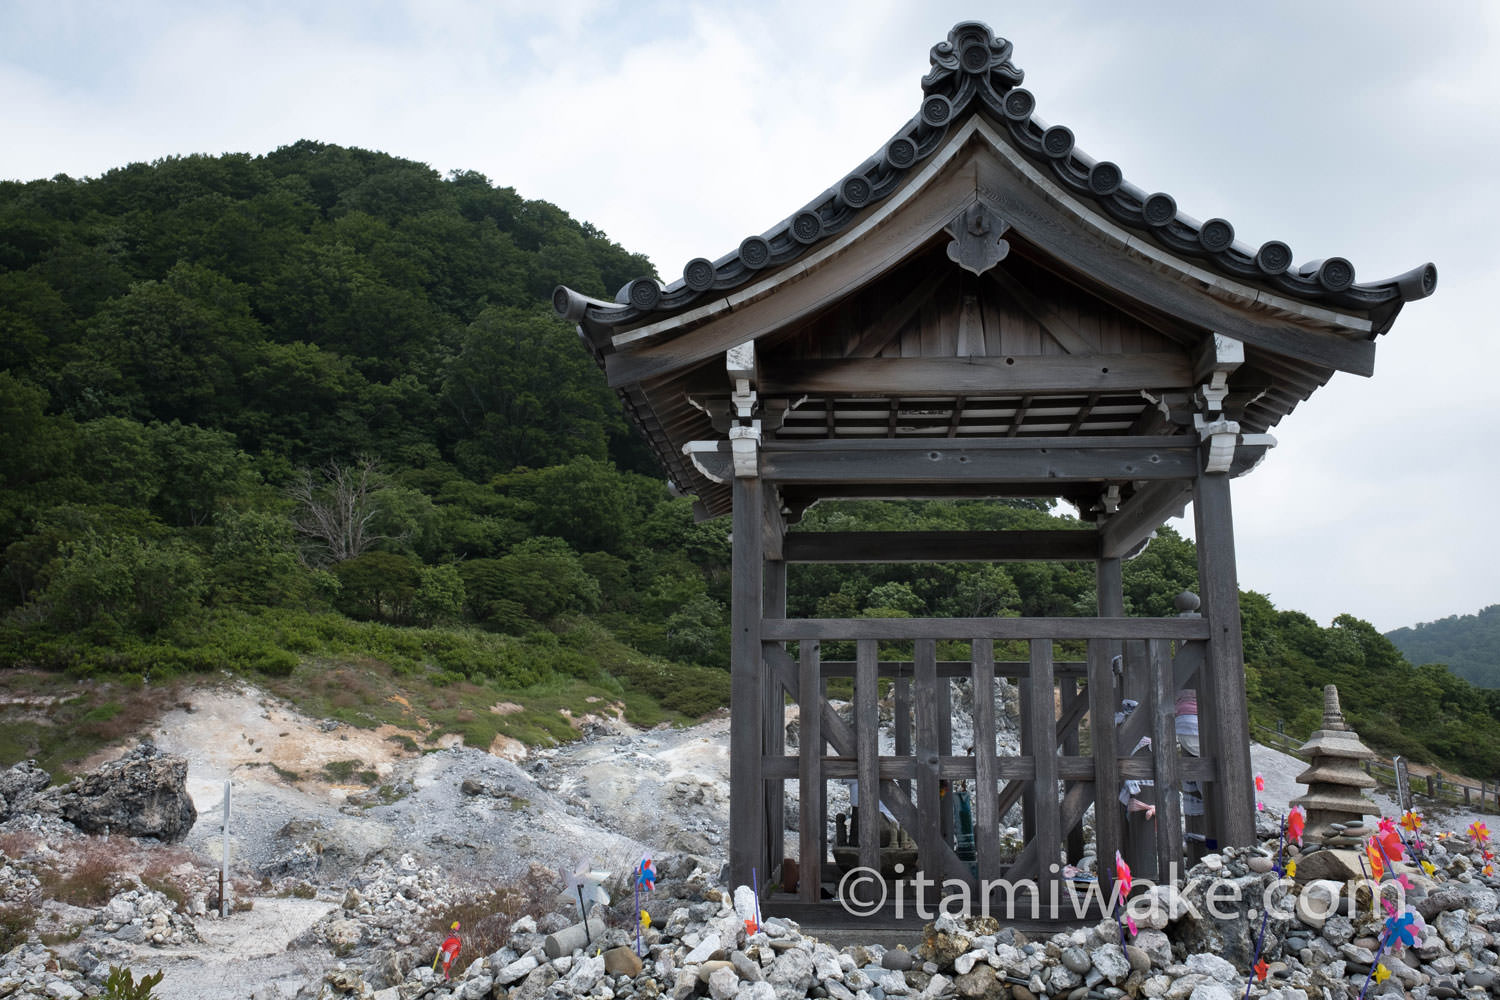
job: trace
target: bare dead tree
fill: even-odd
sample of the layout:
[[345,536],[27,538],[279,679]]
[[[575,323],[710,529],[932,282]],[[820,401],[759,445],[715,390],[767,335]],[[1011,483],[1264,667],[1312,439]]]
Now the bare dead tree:
[[287,494],[297,505],[292,518],[297,531],[313,545],[304,547],[304,558],[311,564],[334,564],[353,558],[365,552],[384,537],[374,532],[371,526],[381,511],[378,495],[387,485],[376,461],[362,456],[349,466],[331,461],[317,470],[305,469],[299,471],[297,479],[287,488]]

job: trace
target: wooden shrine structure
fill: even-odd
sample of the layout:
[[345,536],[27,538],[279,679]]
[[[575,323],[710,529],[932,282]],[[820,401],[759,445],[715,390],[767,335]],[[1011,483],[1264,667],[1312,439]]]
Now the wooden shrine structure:
[[[1191,780],[1203,789],[1205,834],[1225,845],[1251,842],[1255,821],[1229,484],[1275,444],[1267,432],[1337,371],[1372,375],[1375,347],[1405,302],[1432,294],[1437,270],[1429,263],[1393,279],[1362,284],[1342,257],[1297,265],[1286,243],[1241,244],[1228,220],[1190,218],[1169,195],[1132,185],[1114,163],[1084,154],[1068,128],[1041,121],[1006,40],[969,21],[933,48],[919,111],[874,155],[787,219],[716,260],[694,259],[671,284],[640,277],[608,303],[559,287],[553,305],[577,327],[677,489],[696,496],[700,518],[732,514],[733,559],[730,868],[735,885],[780,872],[787,788],[798,796],[800,884],[787,909],[813,920],[839,880],[829,849],[828,787],[850,780],[866,804],[877,799],[916,844],[916,866],[936,881],[1034,880],[1043,899],[1058,899],[1058,867],[1081,856],[1082,819],[1092,804],[1100,881],[1108,890],[1116,849],[1163,876],[1185,853],[1177,790]],[[1097,567],[1097,618],[788,619],[785,575],[791,562],[1090,561]],[[823,499],[1057,497],[1078,509],[1082,531],[816,533],[787,530],[809,506]],[[1124,616],[1121,564],[1192,501],[1201,596],[1165,620]],[[1008,678],[1020,683],[1022,754],[998,753],[992,692]],[[959,781],[974,789],[975,860],[955,850],[944,794]],[[1132,824],[1117,799],[1122,780],[1154,779],[1161,804],[1155,826]],[[1183,689],[1197,692],[1202,754],[1179,753],[1173,699]],[[973,684],[974,752],[953,746],[950,705],[958,681]],[[880,868],[880,811],[865,807],[850,832],[861,865]],[[1016,803],[1022,807],[1027,844],[1017,857],[1002,856],[997,829]],[[852,708],[830,704],[826,682],[853,676]],[[800,706],[798,748],[786,750],[787,700]],[[822,643],[852,642],[853,662],[823,661]],[[1024,644],[1024,659],[996,660],[999,641]],[[894,719],[881,724],[881,683],[894,698]],[[1141,707],[1117,728],[1113,716],[1127,696]],[[882,643],[911,649],[899,662],[882,657]]]

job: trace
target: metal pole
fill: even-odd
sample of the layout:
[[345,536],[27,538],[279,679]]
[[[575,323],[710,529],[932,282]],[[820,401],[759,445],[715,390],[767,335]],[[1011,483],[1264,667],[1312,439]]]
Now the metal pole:
[[229,834],[231,803],[231,786],[230,781],[226,779],[224,783],[223,818],[220,874],[219,878],[220,898],[220,918],[227,918],[228,908],[227,890],[228,884],[227,871],[229,862],[230,846]]

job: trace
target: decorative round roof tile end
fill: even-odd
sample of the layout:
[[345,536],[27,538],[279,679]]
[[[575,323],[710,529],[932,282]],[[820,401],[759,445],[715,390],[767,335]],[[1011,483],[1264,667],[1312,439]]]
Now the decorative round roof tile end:
[[1053,159],[1058,160],[1066,158],[1073,152],[1075,140],[1073,132],[1065,126],[1055,125],[1047,129],[1042,138],[1042,145],[1046,155]]
[[1226,250],[1234,243],[1234,227],[1227,221],[1220,218],[1213,218],[1202,224],[1199,231],[1199,241],[1206,252],[1217,253]]
[[1283,275],[1292,265],[1293,259],[1291,248],[1284,242],[1272,240],[1263,244],[1257,252],[1255,258],[1255,264],[1260,271],[1269,276]]
[[839,193],[842,200],[852,208],[861,208],[870,201],[873,190],[869,181],[863,175],[854,175],[846,178],[841,184]]
[[683,280],[686,287],[695,292],[707,291],[713,285],[715,278],[715,269],[712,262],[706,258],[700,257],[692,260],[684,267]]
[[813,244],[822,236],[824,227],[820,214],[810,210],[803,210],[794,216],[789,228],[793,239],[804,246]]
[[1036,102],[1034,96],[1028,90],[1021,88],[1015,88],[1006,93],[1002,106],[1004,113],[1011,122],[1023,122],[1030,118],[1035,109]]
[[937,128],[945,126],[951,118],[953,113],[953,107],[948,98],[940,94],[933,94],[924,99],[920,111],[920,117],[923,122],[932,127]]
[[1123,173],[1117,165],[1109,161],[1101,161],[1094,164],[1089,173],[1088,183],[1091,191],[1097,196],[1103,197],[1116,193],[1123,183]]
[[1177,206],[1174,198],[1166,193],[1158,192],[1147,197],[1143,204],[1142,211],[1144,222],[1153,227],[1161,227],[1171,223],[1177,216]]
[[1327,292],[1342,292],[1354,284],[1355,272],[1352,263],[1342,257],[1332,257],[1322,262],[1315,275],[1319,284]]
[[649,277],[642,277],[632,281],[627,285],[625,298],[630,306],[642,312],[650,312],[659,304],[662,292],[660,284],[654,279]]
[[768,241],[760,236],[751,236],[742,241],[739,250],[739,256],[746,267],[755,270],[765,267],[770,262],[771,250]]

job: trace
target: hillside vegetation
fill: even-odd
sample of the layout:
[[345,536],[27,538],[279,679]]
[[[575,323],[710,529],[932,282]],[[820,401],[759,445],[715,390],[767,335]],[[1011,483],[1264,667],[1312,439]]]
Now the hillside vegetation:
[[[603,297],[651,266],[556,208],[464,171],[443,177],[424,165],[366,151],[304,141],[261,156],[182,157],[124,167],[97,178],[0,183],[0,554],[0,683],[31,698],[59,679],[72,699],[6,728],[3,756],[77,756],[81,739],[133,716],[140,691],[178,678],[242,671],[355,723],[407,720],[424,739],[455,731],[481,746],[500,733],[534,741],[566,737],[560,713],[614,700],[639,722],[697,716],[727,702],[728,521],[694,523],[689,501],[671,496],[574,332],[550,314],[549,293],[557,282]],[[1367,623],[1343,616],[1326,629],[1251,592],[1244,597],[1248,684],[1257,720],[1301,734],[1317,726],[1323,682],[1339,682],[1348,713],[1371,744],[1481,774],[1500,768],[1500,698],[1434,667],[1414,668]],[[1092,566],[1021,565],[798,567],[789,580],[793,615],[1091,615]],[[1000,503],[842,503],[814,507],[801,529],[1078,527],[1034,501]],[[1170,615],[1174,594],[1196,586],[1192,546],[1168,529],[1124,571],[1128,614]],[[528,706],[520,714],[490,711],[502,699]]]
[[1491,605],[1472,615],[1454,616],[1385,633],[1387,637],[1413,663],[1440,663],[1477,687],[1500,688],[1500,605]]

